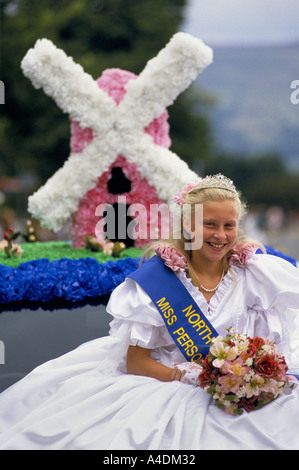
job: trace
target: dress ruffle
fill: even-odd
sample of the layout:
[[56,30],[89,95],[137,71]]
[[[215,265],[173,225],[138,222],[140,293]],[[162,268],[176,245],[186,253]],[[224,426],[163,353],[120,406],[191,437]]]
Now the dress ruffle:
[[120,337],[121,326],[125,322],[129,325],[130,333],[129,344],[151,349],[174,344],[170,336],[163,320],[151,300],[143,289],[131,279],[126,279],[114,292],[107,306],[107,310],[114,318],[110,325],[110,335],[113,337]]
[[272,255],[265,254],[253,255],[248,264],[248,269],[244,270],[246,277],[246,293],[247,305],[252,308],[266,310],[275,306],[284,309],[287,303],[288,308],[298,308],[299,282],[299,272],[298,268],[293,267],[289,262],[283,259]]
[[193,285],[191,279],[187,276],[185,272],[180,272],[178,276],[183,284],[189,292],[197,304],[204,314],[212,319],[220,303],[223,298],[233,286],[233,278],[231,272],[227,273],[222,280],[218,288],[213,295],[208,303],[203,295],[197,287]]

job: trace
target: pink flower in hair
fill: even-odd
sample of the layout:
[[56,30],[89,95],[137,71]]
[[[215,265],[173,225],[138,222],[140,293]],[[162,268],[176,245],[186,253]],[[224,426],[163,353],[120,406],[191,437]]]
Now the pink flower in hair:
[[257,246],[253,244],[238,244],[230,251],[228,261],[230,266],[235,265],[242,266],[247,265],[249,259],[255,252],[257,248]]
[[202,180],[199,178],[192,182],[185,185],[173,198],[176,204],[180,206],[184,204],[185,197],[188,192],[189,192],[197,186]]
[[175,272],[182,272],[186,270],[187,268],[187,262],[186,257],[175,248],[170,245],[164,245],[162,244],[155,249],[156,254],[162,259],[163,259],[165,265],[170,268]]

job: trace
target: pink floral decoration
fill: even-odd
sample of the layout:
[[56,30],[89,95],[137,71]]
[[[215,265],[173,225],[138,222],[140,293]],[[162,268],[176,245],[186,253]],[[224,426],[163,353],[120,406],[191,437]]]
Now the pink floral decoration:
[[[136,203],[142,204],[145,208],[147,213],[146,220],[142,220],[142,216],[138,216],[141,227],[136,226],[135,230],[138,235],[135,241],[134,246],[141,248],[149,244],[150,240],[150,234],[154,232],[153,226],[156,226],[160,232],[162,226],[166,226],[170,217],[167,213],[157,221],[154,218],[150,221],[150,204],[156,204],[158,205],[166,203],[157,196],[156,189],[152,186],[142,177],[137,169],[135,164],[129,162],[122,156],[118,156],[116,160],[110,166],[101,176],[98,180],[96,187],[86,193],[81,200],[77,211],[72,215],[71,222],[71,231],[72,247],[77,248],[84,246],[83,235],[95,235],[95,228],[101,217],[95,216],[97,206],[101,204],[114,204],[121,201],[121,196],[123,196],[124,202],[128,205]],[[109,194],[107,184],[111,176],[111,171],[113,167],[121,167],[125,175],[131,182],[131,191],[121,195]],[[97,230],[97,239],[104,240],[99,234]]]
[[170,127],[168,123],[168,118],[169,116],[167,110],[165,110],[160,117],[154,119],[145,130],[145,132],[152,136],[154,141],[156,144],[166,148],[169,148],[171,144],[171,140],[169,136],[169,129]]
[[77,121],[72,121],[71,119],[71,132],[70,143],[71,153],[75,153],[83,151],[86,146],[92,141],[94,137],[92,129],[88,128],[85,129],[81,128],[81,127]]
[[180,206],[184,204],[186,194],[192,190],[193,189],[200,183],[201,179],[196,179],[196,180],[184,186],[174,197],[174,202],[178,205]]
[[250,258],[255,252],[257,250],[257,246],[253,244],[238,244],[230,251],[228,261],[230,266],[234,265],[243,266],[247,265]]
[[126,92],[126,85],[130,79],[135,79],[138,77],[134,73],[116,68],[112,68],[104,71],[100,77],[96,80],[99,87],[103,90],[118,104],[121,102]]
[[164,245],[162,244],[155,249],[156,254],[162,259],[163,259],[165,265],[170,268],[175,272],[182,272],[186,270],[187,268],[187,260],[185,256],[176,249],[170,245]]
[[[105,70],[102,74],[96,81],[99,87],[105,91],[109,96],[115,100],[116,104],[119,104],[123,98],[126,92],[126,85],[129,80],[138,78],[136,74],[116,68]],[[169,148],[171,144],[171,140],[169,136],[168,112],[165,109],[161,116],[153,120],[145,130],[145,132],[151,135],[155,143],[166,148]],[[93,131],[89,128],[83,129],[78,122],[71,120],[71,136],[70,143],[71,153],[81,152],[93,139]]]

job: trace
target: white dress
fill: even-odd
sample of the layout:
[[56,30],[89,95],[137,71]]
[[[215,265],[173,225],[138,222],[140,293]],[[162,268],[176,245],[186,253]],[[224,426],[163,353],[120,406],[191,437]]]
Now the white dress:
[[[284,395],[259,410],[233,417],[216,407],[211,399],[201,388],[180,382],[163,382],[147,377],[126,374],[126,351],[130,344],[150,348],[154,359],[172,367],[177,362],[187,362],[170,336],[160,315],[146,293],[132,279],[128,279],[117,287],[111,297],[107,308],[113,317],[109,336],[91,341],[64,355],[40,366],[0,395],[1,428],[0,445],[1,450],[19,449],[50,450],[102,449],[107,450],[209,450],[213,449],[256,450],[299,450],[299,385],[295,387],[290,395]],[[283,259],[270,255],[253,255],[247,267],[232,267],[232,273],[227,274],[209,304],[183,273],[179,274],[180,279],[220,334],[226,335],[226,328],[232,326],[239,332],[245,332],[249,335],[265,336],[279,344],[280,351],[284,353],[291,372],[299,374],[298,336],[294,336],[299,307],[299,270]]]

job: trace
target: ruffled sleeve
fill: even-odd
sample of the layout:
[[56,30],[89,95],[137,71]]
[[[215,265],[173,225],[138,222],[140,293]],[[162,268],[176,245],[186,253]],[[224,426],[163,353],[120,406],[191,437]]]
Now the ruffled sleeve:
[[250,307],[265,310],[276,306],[279,308],[299,308],[299,269],[295,267],[290,263],[282,258],[266,254],[260,254],[258,255],[253,255],[248,262],[246,274],[247,305]]
[[292,349],[293,341],[298,339],[299,317],[299,269],[295,267],[287,261],[279,257],[266,254],[258,254],[251,257],[245,269],[245,294],[248,313],[246,330],[249,335],[267,336],[272,341],[276,342],[281,350],[288,358],[289,365],[297,368],[298,360],[298,355],[294,356]]
[[107,312],[111,314],[114,318],[110,325],[110,336],[122,336],[126,329],[126,335],[130,335],[128,340],[130,345],[138,345],[141,347],[152,349],[173,344],[173,341],[170,336],[163,320],[147,293],[132,279],[126,279],[123,283],[114,290],[107,307]]

